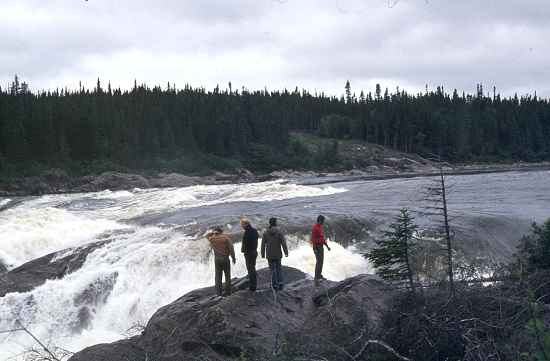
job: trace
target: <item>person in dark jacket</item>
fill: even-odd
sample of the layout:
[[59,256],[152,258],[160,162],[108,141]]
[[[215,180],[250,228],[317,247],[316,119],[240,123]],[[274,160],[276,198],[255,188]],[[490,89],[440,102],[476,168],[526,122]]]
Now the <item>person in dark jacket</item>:
[[254,228],[252,226],[248,220],[243,218],[240,222],[241,226],[244,230],[244,233],[242,239],[242,244],[241,251],[244,255],[246,263],[246,267],[248,272],[249,283],[249,287],[250,291],[255,291],[257,287],[256,263],[257,255],[258,240],[259,236],[257,230]]
[[318,283],[320,280],[325,279],[322,274],[324,259],[324,245],[330,252],[330,248],[328,245],[324,236],[324,232],[323,227],[325,219],[324,215],[319,215],[316,223],[312,226],[311,241],[316,260],[315,273],[315,281]]
[[262,258],[267,258],[272,278],[272,288],[276,291],[282,290],[283,286],[283,279],[281,262],[282,256],[281,248],[283,250],[286,257],[288,257],[288,250],[285,237],[277,227],[277,218],[270,218],[269,223],[269,228],[263,233],[261,245],[261,252]]
[[222,296],[222,273],[225,273],[225,291],[223,295],[231,295],[231,277],[230,262],[229,258],[231,257],[234,265],[236,262],[234,248],[231,240],[229,236],[223,233],[223,229],[221,227],[217,227],[206,235],[212,249],[213,249],[215,258],[215,286],[217,295]]

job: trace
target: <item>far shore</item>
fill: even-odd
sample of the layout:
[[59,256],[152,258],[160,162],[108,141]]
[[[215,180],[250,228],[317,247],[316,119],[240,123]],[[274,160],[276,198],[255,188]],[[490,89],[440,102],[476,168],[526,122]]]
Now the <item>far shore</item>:
[[[102,191],[107,189],[112,191],[123,190],[176,187],[184,187],[198,185],[213,185],[250,183],[279,180],[283,179],[305,185],[318,185],[345,182],[366,181],[403,178],[430,177],[439,175],[439,169],[430,164],[411,164],[404,168],[401,163],[398,167],[368,167],[364,169],[354,169],[336,172],[328,172],[293,170],[285,170],[275,171],[268,174],[255,174],[245,169],[238,169],[233,175],[219,172],[206,176],[189,176],[177,173],[159,173],[153,176],[143,175],[136,173],[105,172],[101,174],[78,177],[70,177],[62,171],[54,169],[44,175],[22,178],[6,183],[0,182],[0,198],[43,195],[48,194],[81,193]],[[490,173],[543,171],[550,170],[550,162],[538,163],[480,164],[445,165],[443,169],[444,175],[469,175]]]
[[[305,185],[318,185],[334,183],[383,180],[388,179],[413,178],[424,177],[432,177],[441,175],[439,170],[429,171],[430,172],[422,171],[403,172],[393,173],[369,174],[362,175],[360,174],[346,174],[346,172],[339,173],[321,174],[317,179],[303,180],[299,183]],[[522,172],[543,171],[550,170],[550,162],[543,162],[539,163],[524,163],[501,165],[494,164],[488,165],[460,165],[444,167],[443,172],[445,176],[487,174],[494,173],[517,172]]]

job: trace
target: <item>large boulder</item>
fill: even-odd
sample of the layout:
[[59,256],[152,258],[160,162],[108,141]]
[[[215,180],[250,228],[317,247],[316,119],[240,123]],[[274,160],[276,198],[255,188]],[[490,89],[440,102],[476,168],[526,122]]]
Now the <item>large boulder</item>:
[[80,268],[84,263],[88,254],[101,247],[108,241],[99,241],[93,243],[49,254],[26,263],[3,274],[0,271],[0,297],[4,297],[7,293],[18,292],[27,292],[41,285],[51,279],[58,279]]
[[215,296],[213,287],[192,291],[172,303],[161,308],[152,316],[142,334],[136,337],[108,344],[95,345],[76,353],[69,361],[111,361],[134,360],[167,361],[194,360],[228,360],[235,359],[254,360],[297,359],[316,355],[316,359],[349,360],[349,356],[360,352],[367,340],[379,334],[382,314],[387,308],[391,293],[386,285],[374,276],[362,275],[339,282],[324,281],[318,286],[300,270],[284,267],[284,272],[287,282],[284,291],[275,294],[269,287],[269,269],[258,270],[260,289],[255,292],[247,291],[247,277],[235,281],[232,295],[224,298]]

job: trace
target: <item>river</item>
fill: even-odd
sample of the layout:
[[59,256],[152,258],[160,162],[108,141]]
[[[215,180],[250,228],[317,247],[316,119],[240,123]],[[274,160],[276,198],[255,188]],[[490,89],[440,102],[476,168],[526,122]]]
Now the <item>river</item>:
[[[213,284],[213,266],[204,233],[212,225],[223,225],[228,233],[239,234],[238,217],[247,216],[260,229],[264,229],[269,217],[277,216],[289,239],[291,255],[282,263],[313,273],[314,257],[306,241],[308,228],[319,213],[327,216],[333,250],[325,255],[325,277],[335,280],[373,271],[361,254],[401,207],[411,208],[422,227],[428,228],[437,223],[437,218],[424,216],[422,212],[430,204],[425,199],[425,190],[435,180],[429,177],[370,181],[344,182],[312,186],[284,180],[252,184],[197,186],[183,188],[137,189],[125,191],[56,195],[0,200],[0,262],[11,269],[40,256],[106,238],[112,241],[90,254],[82,267],[60,279],[51,280],[29,292],[8,294],[0,299],[0,330],[13,328],[15,319],[19,319],[43,341],[75,352],[94,343],[113,341],[125,337],[132,326],[145,323],[155,310],[193,289]],[[534,171],[454,176],[446,177],[449,188],[449,205],[456,242],[464,254],[502,260],[509,258],[514,251],[517,239],[528,230],[532,221],[540,222],[550,216],[550,171]],[[0,360],[21,358],[21,352],[34,344],[25,333],[0,334]],[[243,257],[239,257],[232,275],[241,276],[246,273]],[[90,301],[84,306],[75,301],[84,293]],[[82,322],[82,307],[87,307],[90,321]],[[266,266],[262,259],[257,267]]]

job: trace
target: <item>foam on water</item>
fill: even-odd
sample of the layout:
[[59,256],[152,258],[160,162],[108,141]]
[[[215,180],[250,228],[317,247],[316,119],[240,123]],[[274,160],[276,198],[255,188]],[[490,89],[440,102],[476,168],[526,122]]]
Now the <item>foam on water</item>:
[[[74,351],[99,342],[109,342],[125,337],[125,331],[136,323],[144,324],[157,309],[194,289],[211,285],[213,281],[214,270],[212,257],[208,243],[204,238],[194,239],[172,229],[153,227],[140,227],[90,254],[82,268],[60,280],[52,280],[30,292],[21,294],[10,294],[0,299],[0,329],[10,328],[16,316],[43,340]],[[365,259],[353,251],[334,243],[331,252],[326,252],[324,274],[329,279],[340,280],[350,276],[371,271]],[[282,261],[284,265],[292,266],[311,274],[314,270],[315,259],[310,244],[290,237],[290,256]],[[101,301],[102,297],[89,299],[85,302],[92,311],[92,319],[87,328],[76,332],[82,305],[75,301],[88,294],[92,287],[100,296],[104,290],[106,302]],[[6,346],[0,346],[0,356],[13,357],[31,343],[24,335],[12,335],[1,342]],[[239,253],[237,262],[232,268],[232,276],[242,276],[247,273],[243,258]],[[257,268],[267,267],[267,262],[259,257]],[[237,251],[240,245],[235,244]]]
[[123,190],[121,191],[115,191],[115,192],[108,190],[104,190],[106,191],[99,192],[92,194],[92,197],[99,199],[105,198],[108,199],[119,199],[132,197],[135,195],[131,192]]
[[101,233],[127,227],[122,221],[148,213],[158,213],[177,209],[198,207],[215,204],[246,201],[266,201],[305,197],[312,197],[345,192],[343,188],[301,186],[293,184],[287,184],[282,181],[273,182],[188,187],[182,188],[154,189],[112,192],[108,190],[83,194],[47,195],[30,199],[15,207],[0,213],[0,260],[11,267],[17,266],[34,258],[69,247],[78,246],[92,241]]
[[280,180],[271,182],[240,184],[234,184],[210,186],[200,185],[181,188],[152,189],[135,191],[132,198],[128,199],[124,206],[124,218],[136,217],[146,213],[151,213],[173,209],[177,209],[199,207],[224,203],[245,202],[261,202],[306,197],[322,196],[345,192],[346,189],[328,186],[322,187],[315,187],[292,184]]
[[62,209],[50,207],[39,208],[17,207],[0,213],[0,259],[10,267],[16,266],[33,259],[58,250],[83,244],[94,240],[96,236],[108,230],[120,229],[127,227],[111,220],[89,218],[81,215],[77,215]]

